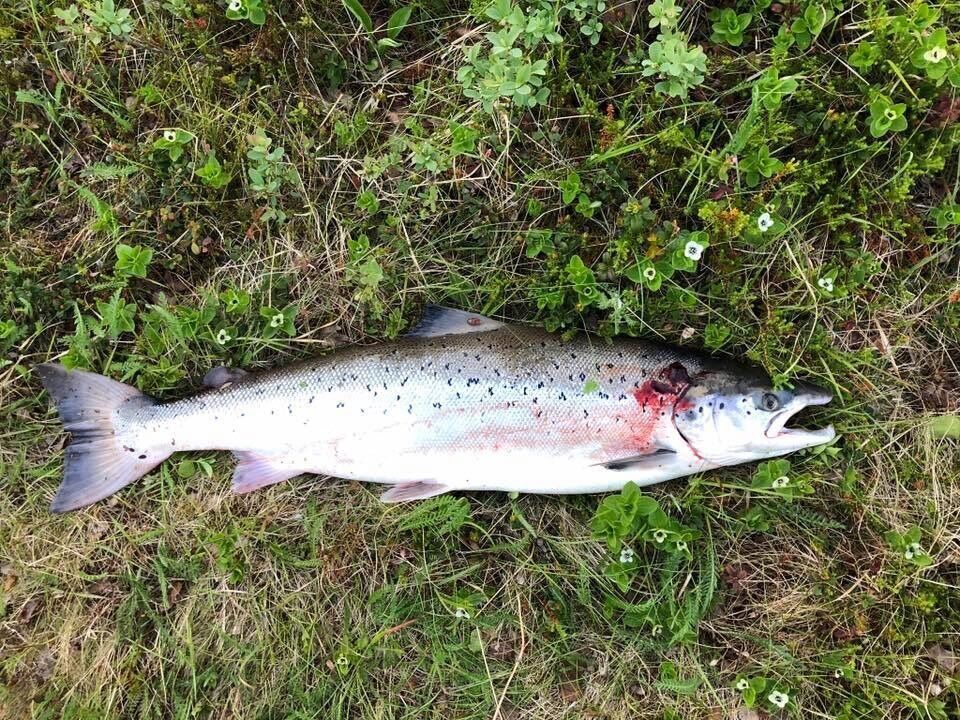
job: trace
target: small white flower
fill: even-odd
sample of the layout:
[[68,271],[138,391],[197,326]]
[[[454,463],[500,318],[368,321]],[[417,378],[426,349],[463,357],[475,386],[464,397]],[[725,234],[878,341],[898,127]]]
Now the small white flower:
[[832,293],[834,290],[834,282],[832,278],[828,277],[821,277],[818,281],[818,286],[823,290],[828,293]]
[[702,255],[705,248],[703,245],[695,241],[692,240],[687,242],[684,251],[684,255],[691,260],[699,260]]
[[634,557],[634,552],[630,547],[626,547],[621,550],[620,557],[620,563],[628,563],[632,561]]
[[337,665],[342,667],[347,665],[349,662],[348,658],[342,654],[337,657],[335,661]]
[[922,546],[918,543],[912,543],[907,547],[916,555],[920,555],[923,551]]
[[759,216],[757,220],[757,224],[758,228],[762,233],[767,231],[774,225],[774,221],[771,216],[769,212],[764,212]]
[[283,325],[285,319],[283,313],[278,313],[271,317],[270,323],[270,327],[275,328],[279,327]]
[[687,551],[687,544],[685,541],[679,540],[676,544],[677,550],[683,552]]
[[164,139],[168,142],[174,142],[176,139],[176,132],[172,130],[164,130],[163,135]]
[[661,529],[656,529],[653,534],[653,538],[657,544],[662,544],[666,540],[667,536],[667,532]]
[[735,685],[735,689],[742,692],[749,688],[749,681],[745,678],[740,678]]
[[923,58],[926,62],[936,64],[947,58],[947,52],[945,48],[940,46],[935,46],[923,54]]
[[232,338],[226,328],[221,328],[216,336],[217,344],[224,345],[232,339]]
[[786,474],[775,479],[772,483],[772,488],[782,488],[788,486],[790,483],[790,478]]
[[768,699],[770,703],[782,709],[789,703],[789,696],[785,693],[775,690],[768,695]]
[[843,677],[843,672],[840,668],[836,669],[834,673],[834,677],[839,679]]
[[467,610],[461,607],[457,607],[455,611],[454,616],[461,619],[469,619],[470,615]]
[[242,7],[242,0],[230,0],[228,6],[228,10],[235,12],[239,12]]
[[656,269],[652,266],[648,266],[648,267],[644,269],[643,274],[644,278],[648,280],[648,281],[652,281],[656,277],[657,273]]
[[907,549],[904,553],[904,557],[908,560],[910,560],[914,557],[914,553],[911,549]]
[[651,630],[651,635],[654,637],[661,635],[663,631],[663,626],[659,624],[655,624]]

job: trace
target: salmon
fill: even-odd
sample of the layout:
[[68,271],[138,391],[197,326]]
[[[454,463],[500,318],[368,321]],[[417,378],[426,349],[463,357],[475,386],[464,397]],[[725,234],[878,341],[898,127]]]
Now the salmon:
[[537,328],[507,324],[469,312],[429,306],[419,327],[402,339],[369,346],[350,346],[299,364],[257,374],[219,367],[206,374],[206,391],[174,402],[158,403],[135,388],[100,375],[48,363],[34,367],[72,438],[66,449],[63,481],[50,507],[55,513],[73,510],[101,500],[148,473],[177,451],[230,450],[238,457],[231,487],[242,494],[306,473],[387,484],[384,502],[416,500],[451,491],[503,491],[550,494],[592,493],[619,490],[629,481],[644,485],[783,454],[832,441],[833,427],[813,430],[786,427],[787,421],[803,408],[829,402],[832,394],[814,385],[799,382],[791,389],[775,389],[765,372],[752,367],[640,339],[606,340],[585,334],[568,341]]

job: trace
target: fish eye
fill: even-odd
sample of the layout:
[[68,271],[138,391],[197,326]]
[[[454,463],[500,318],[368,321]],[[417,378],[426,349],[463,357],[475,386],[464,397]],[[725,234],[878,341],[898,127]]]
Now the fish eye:
[[780,399],[773,393],[767,392],[762,395],[760,406],[764,410],[772,412],[780,408]]

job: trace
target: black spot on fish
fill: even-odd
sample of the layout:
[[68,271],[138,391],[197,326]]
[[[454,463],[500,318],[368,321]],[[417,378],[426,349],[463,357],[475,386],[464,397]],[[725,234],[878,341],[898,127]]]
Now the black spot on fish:
[[341,408],[345,407],[345,403],[343,402],[339,402],[336,406],[337,408]]
[[145,454],[140,454],[138,457],[138,459],[142,460],[146,459],[147,455]]
[[721,410],[725,408],[725,403],[721,402],[719,405],[719,409],[721,409]]

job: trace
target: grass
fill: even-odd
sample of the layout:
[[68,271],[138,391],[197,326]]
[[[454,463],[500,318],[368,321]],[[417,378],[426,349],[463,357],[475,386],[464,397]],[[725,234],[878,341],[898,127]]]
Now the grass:
[[[392,36],[386,29],[397,3],[268,3],[261,26],[215,2],[127,3],[82,0],[72,21],[68,3],[4,3],[0,39],[4,62],[0,318],[0,717],[419,718],[949,718],[958,712],[960,452],[953,418],[960,409],[960,247],[957,209],[960,101],[956,68],[957,3],[736,3],[752,18],[738,47],[735,28],[716,32],[707,6],[687,4],[680,15],[681,53],[702,45],[708,67],[702,82],[681,73],[661,95],[642,65],[663,27],[647,29],[656,8],[633,2],[533,4],[561,14],[557,41],[517,36],[523,62],[544,60],[543,101],[483,96],[484,62],[497,63],[484,34],[517,24],[481,2],[422,1]],[[347,342],[391,338],[403,332],[430,300],[566,331],[643,335],[757,362],[784,382],[803,376],[833,388],[839,399],[815,417],[835,424],[842,438],[827,450],[788,458],[798,492],[771,492],[755,465],[728,469],[647,489],[669,516],[698,535],[685,558],[636,542],[637,561],[624,570],[590,526],[602,498],[473,495],[389,508],[365,485],[305,476],[242,498],[229,495],[230,457],[213,453],[179,456],[110,500],[64,517],[46,511],[60,477],[63,437],[31,366],[53,358],[125,379],[164,399],[192,393],[211,364],[271,367]],[[676,254],[690,238],[708,246],[698,263]],[[457,79],[475,42],[477,78]],[[943,61],[934,52],[940,27],[948,30]],[[790,697],[782,710],[768,700],[774,690]]]

